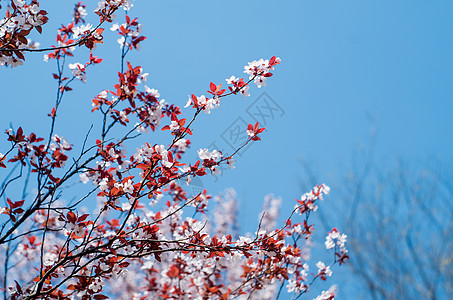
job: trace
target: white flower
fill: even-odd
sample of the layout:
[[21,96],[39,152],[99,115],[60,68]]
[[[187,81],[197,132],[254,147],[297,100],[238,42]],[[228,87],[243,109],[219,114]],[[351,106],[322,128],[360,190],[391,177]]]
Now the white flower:
[[347,239],[347,235],[343,234],[342,234],[338,237],[337,241],[337,245],[341,248],[339,249],[342,249],[342,251],[344,251],[345,245]]
[[73,38],[76,39],[82,35],[87,31],[91,31],[92,27],[92,25],[88,23],[82,25],[73,27],[72,32],[73,30]]
[[120,190],[122,187],[123,189],[123,184],[118,182],[116,182],[115,184],[114,182],[114,187]]
[[289,279],[287,284],[286,287],[289,293],[298,293],[301,289],[300,285],[297,281],[293,279]]
[[241,93],[243,97],[247,97],[250,96],[249,89],[250,88],[248,85],[244,87],[240,90],[240,94]]
[[160,96],[160,94],[157,89],[152,89],[146,86],[145,87],[145,91],[150,94],[156,98],[159,98]]
[[232,76],[228,79],[226,79],[226,81],[228,84],[232,84],[238,80],[239,79],[234,76]]
[[227,163],[230,168],[230,169],[234,169],[235,168],[234,163],[235,165],[235,160],[232,158],[231,158],[227,160]]
[[184,107],[186,108],[190,106],[191,104],[192,106],[192,97],[190,96],[189,95],[188,100],[185,106]]
[[79,175],[79,177],[83,184],[85,184],[89,182],[89,178],[87,174],[88,173],[83,173]]
[[95,12],[101,10],[103,10],[105,7],[106,9],[107,1],[103,0],[104,1],[100,1],[98,2],[98,6],[95,10]]
[[221,169],[219,167],[215,166],[214,166],[210,168],[212,173],[215,177],[215,175],[220,175],[221,173]]
[[173,163],[169,161],[168,162],[168,158],[164,157],[167,158],[162,160],[162,165],[168,168],[171,168],[173,165]]
[[81,6],[79,6],[77,10],[78,10],[78,12],[82,18],[87,16],[87,13],[85,8]]
[[26,4],[25,0],[13,0],[14,4],[19,7],[21,7],[25,5]]
[[237,242],[236,240],[236,246],[239,247],[246,245],[251,243],[253,241],[250,238],[241,236]]
[[176,121],[171,121],[170,128],[171,131],[175,131],[179,129],[180,127],[179,123]]
[[74,76],[80,80],[85,83],[86,82],[85,67],[83,64],[79,63],[73,63],[75,64],[70,64],[68,65],[72,72],[73,76]]
[[220,98],[216,97],[218,98],[212,98],[207,100],[205,106],[203,107],[203,111],[208,114],[210,114],[210,110],[214,109],[218,107],[220,103]]
[[156,153],[158,153],[162,158],[162,165],[168,168],[170,168],[173,166],[173,162],[170,162],[168,159],[168,151],[166,150],[164,145],[156,145],[155,148]]
[[100,92],[97,96],[97,98],[103,99],[107,99],[108,93],[106,90],[104,90]]
[[335,244],[330,237],[331,236],[327,236],[326,238],[326,242],[325,243],[326,249],[330,249],[334,247],[335,245]]
[[123,189],[124,192],[132,194],[134,191],[134,187],[131,180],[130,178],[125,184],[124,182]]
[[267,85],[266,81],[266,77],[262,76],[257,76],[254,81],[254,83],[258,86],[256,87],[260,88]]
[[181,167],[178,169],[182,172],[180,173],[185,173],[190,171],[191,169],[189,166],[185,165]]
[[58,255],[54,253],[47,252],[44,256],[43,261],[44,265],[46,266],[50,266],[54,264],[58,259]]
[[104,283],[104,281],[100,278],[98,278],[94,280],[93,281],[89,286],[89,289],[93,291],[95,293],[99,292],[102,288],[102,286]]
[[32,14],[36,14],[40,11],[39,7],[35,4],[33,4],[33,5],[29,7],[29,12]]
[[20,60],[13,58],[11,62],[10,60],[10,65],[12,68],[16,67],[20,65],[23,65],[23,61],[21,60]]
[[197,152],[201,160],[202,159],[216,159],[221,157],[222,156],[221,152],[219,152],[216,150],[214,150],[211,152],[206,148],[202,149],[199,149]]
[[203,95],[199,97],[197,97],[197,101],[200,107],[201,106],[202,106],[206,104],[207,102],[207,100],[205,96]]
[[[141,75],[140,78],[143,82],[144,83],[146,83],[147,79],[147,78],[149,75],[149,73],[145,73]],[[146,86],[145,87],[146,89]]]
[[188,175],[186,179],[186,185],[189,186],[189,185],[192,180],[192,176],[190,175]]
[[120,119],[122,122],[126,122],[128,120],[127,117],[126,111],[122,110],[119,115]]
[[324,273],[325,275],[330,277],[332,275],[332,271],[330,270],[330,266],[325,266],[325,264],[323,262],[319,261],[316,265],[317,268],[318,266],[318,274]]
[[75,225],[77,224],[71,223],[70,222],[66,224],[66,230],[65,230],[68,235],[72,232],[75,235],[79,237],[83,236],[83,235],[85,231],[85,227],[80,225],[81,224]]
[[178,148],[178,151],[185,152],[188,146],[187,139],[182,139],[178,140],[174,145]]
[[347,240],[347,236],[345,234],[341,234],[335,229],[337,228],[333,228],[333,230],[327,234],[325,243],[326,249],[330,249],[335,247],[336,244],[339,247],[342,252],[346,252],[345,245],[345,244]]
[[123,36],[118,39],[117,40],[118,44],[122,47],[125,43],[125,37]]
[[129,10],[133,7],[133,3],[132,5],[131,0],[121,0],[120,2],[123,9],[127,11],[128,10]]
[[102,262],[99,264],[99,268],[103,271],[107,271],[110,267],[109,265]]
[[117,23],[116,23],[112,24],[112,25],[110,29],[112,31],[117,31],[120,27],[121,26]]
[[103,178],[99,184],[99,187],[101,191],[103,191],[107,189],[108,187],[108,178]]
[[322,291],[321,295],[320,295],[313,299],[315,300],[333,300],[335,295],[337,291],[337,287],[338,286],[334,285],[327,291]]

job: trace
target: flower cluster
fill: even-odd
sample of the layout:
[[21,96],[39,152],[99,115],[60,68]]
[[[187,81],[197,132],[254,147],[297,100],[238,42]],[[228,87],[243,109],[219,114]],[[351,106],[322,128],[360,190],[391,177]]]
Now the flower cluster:
[[317,200],[324,200],[323,196],[328,194],[330,192],[330,188],[324,184],[322,184],[322,185],[314,187],[314,188],[311,192],[303,194],[301,197],[301,199],[297,201],[299,205],[295,205],[298,206],[299,213],[302,214],[311,211],[316,211],[318,208],[317,203],[316,205]]
[[102,0],[98,2],[98,5],[95,11],[98,15],[101,15],[107,11],[114,9],[116,10],[118,7],[122,7],[125,10],[129,10],[132,8],[133,4],[131,4],[131,0]]
[[4,65],[14,67],[22,65],[25,58],[22,49],[26,49],[29,42],[26,38],[34,28],[41,33],[42,31],[42,25],[46,24],[48,20],[47,16],[47,12],[39,8],[39,3],[34,1],[30,4],[23,0],[12,0],[11,3],[12,13],[8,10],[6,15],[0,22],[0,66]]
[[191,104],[194,108],[201,109],[205,112],[205,113],[210,114],[211,110],[216,108],[219,107],[220,103],[220,99],[219,97],[207,98],[203,95],[199,97],[196,96],[192,94],[188,99],[187,103],[185,107],[189,107]]
[[76,25],[79,23],[85,23],[85,21],[84,19],[87,15],[86,6],[82,3],[84,2],[77,2],[73,11],[73,19]]
[[135,49],[140,50],[140,42],[147,38],[139,35],[142,31],[142,25],[138,22],[138,18],[131,20],[129,16],[126,15],[126,22],[120,25],[117,23],[113,24],[110,29],[112,31],[116,31],[121,37],[117,41],[121,47],[126,46],[129,50]]
[[266,79],[274,74],[270,72],[274,70],[274,66],[281,63],[281,58],[273,56],[270,60],[265,60],[261,59],[257,61],[249,62],[248,65],[244,67],[244,73],[248,74],[250,80],[254,80],[254,82],[257,86],[259,88],[266,86]]
[[259,61],[255,61],[244,67],[246,69],[245,73],[249,74],[249,81],[245,82],[243,78],[237,78],[233,76],[226,80],[230,93],[225,94],[226,89],[222,89],[222,84],[218,85],[211,82],[210,85],[210,90],[206,92],[211,94],[213,98],[207,98],[206,96],[202,95],[198,97],[193,94],[189,97],[185,107],[191,106],[194,108],[201,110],[208,114],[214,109],[219,107],[221,98],[233,94],[239,93],[244,97],[250,96],[249,89],[250,89],[249,82],[254,81],[258,87],[265,86],[265,79],[274,75],[269,71],[273,71],[275,65],[280,64],[281,59],[274,56],[269,60],[260,59]]
[[259,122],[256,122],[254,126],[253,126],[250,124],[249,124],[246,132],[250,139],[254,141],[260,140],[260,138],[258,136],[258,134],[263,132],[266,129],[264,128],[259,128]]
[[331,232],[328,232],[325,243],[326,249],[330,249],[335,248],[335,253],[338,259],[340,264],[343,264],[348,258],[349,260],[348,251],[345,246],[346,240],[347,240],[347,236],[345,234],[341,234],[336,228],[333,228]]
[[221,170],[218,167],[218,162],[220,161],[218,160],[222,158],[222,152],[220,152],[216,150],[210,151],[206,148],[202,149],[199,149],[197,152],[199,157],[203,162],[203,166],[209,168],[213,174],[220,174]]
[[334,284],[329,290],[325,291],[323,291],[320,295],[313,299],[316,300],[333,300],[336,294],[337,288]]
[[74,63],[68,65],[72,72],[73,76],[85,83],[86,81],[86,70],[85,65],[84,65],[80,63]]
[[[128,63],[128,69],[123,73],[119,73],[119,83],[113,86],[116,90],[109,91],[105,89],[97,95],[92,101],[92,111],[100,110],[104,113],[109,114],[114,121],[126,126],[130,121],[129,116],[134,115],[139,119],[135,126],[138,132],[146,132],[149,127],[154,131],[161,121],[162,117],[167,116],[171,116],[176,119],[176,115],[181,114],[180,109],[171,105],[167,105],[164,99],[159,99],[160,95],[157,90],[150,89],[145,85],[144,91],[139,90],[140,83],[145,83],[146,73],[143,75],[143,70],[140,66],[134,67]],[[120,105],[125,105],[125,108],[120,109]],[[109,94],[112,96],[109,100]]]

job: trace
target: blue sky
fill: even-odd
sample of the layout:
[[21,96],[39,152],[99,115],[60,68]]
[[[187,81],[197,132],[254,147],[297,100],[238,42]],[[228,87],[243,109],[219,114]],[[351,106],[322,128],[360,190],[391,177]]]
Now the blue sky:
[[[265,91],[268,103],[276,104],[280,109],[273,118],[268,118],[267,132],[237,160],[236,169],[228,171],[217,180],[204,180],[203,184],[213,194],[232,186],[237,190],[241,204],[242,227],[249,232],[255,229],[262,200],[266,194],[273,193],[284,198],[283,211],[287,213],[301,193],[301,177],[305,175],[301,162],[310,165],[322,181],[336,186],[324,206],[335,200],[335,189],[342,189],[339,183],[354,157],[363,156],[375,134],[375,160],[382,165],[391,164],[397,156],[420,165],[435,159],[451,165],[453,140],[453,35],[453,2],[443,1],[287,1],[280,3],[273,1],[135,1],[129,16],[138,16],[148,39],[142,43],[142,50],[127,57],[133,64],[142,66],[149,73],[148,86],[157,89],[168,102],[184,106],[188,94],[205,94],[210,82],[223,83],[231,75],[242,76],[243,66],[253,60],[277,55],[283,60],[264,89],[252,88],[250,98],[228,97],[219,109],[201,117],[195,127],[194,147],[187,157],[195,157],[194,150],[214,143],[228,149],[224,133],[238,118],[250,123],[256,121],[249,114],[256,106],[252,105]],[[4,68],[0,73],[2,96],[0,128],[8,129],[10,122],[46,136],[49,121],[46,116],[53,106],[56,82],[50,76],[55,70],[54,62],[42,62],[42,54],[30,54],[24,66],[12,70]],[[90,113],[92,98],[103,89],[111,88],[116,81],[120,50],[111,33],[94,53],[105,59],[102,64],[88,72],[86,85],[78,82],[73,85],[74,91],[64,99],[57,131],[75,144],[79,143],[92,123],[96,123],[96,116]],[[57,26],[69,22],[73,2],[43,1],[41,7],[49,11],[51,21],[46,26],[40,41],[42,46],[52,44]],[[81,49],[81,53],[84,62],[88,54]],[[183,111],[189,118],[191,111],[187,109]],[[90,24],[97,20],[88,18]],[[119,14],[119,23],[124,18]]]

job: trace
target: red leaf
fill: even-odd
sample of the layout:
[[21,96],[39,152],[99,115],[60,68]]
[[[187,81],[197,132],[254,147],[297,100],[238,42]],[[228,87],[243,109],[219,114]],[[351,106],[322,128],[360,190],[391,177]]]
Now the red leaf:
[[82,222],[90,215],[88,214],[84,214],[78,218],[78,222]]
[[31,245],[33,245],[36,240],[36,236],[29,236],[31,237],[27,236],[26,238],[28,239]]
[[155,259],[159,262],[161,262],[161,259],[158,253],[154,253]]
[[195,105],[198,106],[198,103],[197,98],[193,93],[192,96],[192,100]]
[[68,221],[75,224],[77,220],[77,219],[76,215],[72,212],[68,212],[67,215],[67,217]]
[[47,115],[49,116],[52,117],[54,117],[56,116],[56,109],[57,108],[53,107],[51,113]]
[[274,64],[275,60],[276,60],[276,56],[273,56],[270,60],[269,64],[271,65]]
[[28,43],[27,38],[26,38],[22,35],[17,35],[18,40],[24,44],[27,44]]
[[23,205],[24,201],[25,200],[22,200],[15,202],[12,208],[22,207],[21,206]]
[[19,209],[16,209],[12,212],[15,214],[21,214],[25,211],[21,208],[17,208]]
[[214,93],[215,92],[217,87],[216,86],[215,84],[211,82],[210,85],[210,90]]

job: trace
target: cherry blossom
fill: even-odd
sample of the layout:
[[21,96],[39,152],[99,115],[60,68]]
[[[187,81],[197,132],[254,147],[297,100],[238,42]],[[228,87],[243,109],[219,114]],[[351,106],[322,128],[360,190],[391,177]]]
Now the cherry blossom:
[[265,128],[259,128],[259,124],[257,121],[253,127],[251,124],[249,124],[246,132],[250,139],[255,141],[260,139],[257,135],[265,130]]
[[333,300],[335,296],[337,288],[334,284],[328,291],[323,291],[320,295],[313,299],[316,300]]
[[23,64],[24,56],[23,49],[27,49],[28,41],[26,37],[34,28],[41,33],[42,31],[42,25],[46,24],[48,20],[46,11],[39,8],[39,2],[28,4],[24,1],[19,1],[13,0],[11,3],[12,13],[8,10],[6,15],[0,22],[0,66],[4,65],[14,67]]
[[[56,60],[57,69],[53,76],[57,83],[55,104],[49,109],[50,129],[42,137],[21,127],[4,131],[9,145],[0,155],[0,166],[7,173],[0,192],[6,201],[0,209],[0,262],[4,267],[0,277],[5,280],[3,294],[6,299],[157,299],[277,299],[284,288],[296,298],[308,293],[312,285],[331,276],[334,265],[345,263],[349,257],[346,247],[346,235],[333,228],[326,237],[325,250],[333,253],[331,262],[317,262],[317,273],[309,273],[313,227],[309,218],[330,190],[326,184],[318,185],[295,201],[295,208],[290,213],[280,212],[281,198],[270,194],[265,197],[262,212],[257,216],[256,229],[251,233],[242,232],[238,229],[240,208],[236,192],[230,189],[218,195],[211,195],[204,186],[194,192],[191,188],[202,176],[220,174],[222,165],[228,165],[224,172],[234,172],[236,155],[244,146],[259,140],[263,129],[258,122],[243,129],[249,137],[228,156],[215,149],[197,147],[198,158],[192,160],[186,152],[192,145],[198,119],[218,108],[224,97],[237,95],[250,96],[252,82],[259,88],[264,87],[281,60],[276,56],[251,62],[243,68],[249,79],[232,76],[222,84],[210,83],[205,95],[190,94],[185,110],[162,99],[160,92],[147,81],[148,75],[141,66],[126,60],[128,52],[139,50],[144,37],[138,18],[133,18],[118,9],[130,10],[133,4],[127,0],[103,0],[98,3],[93,15],[100,21],[89,24],[84,18],[91,16],[82,2],[77,2],[72,13],[73,22],[59,27],[54,47],[41,49],[45,53],[45,60]],[[56,122],[66,94],[77,89],[76,79],[86,83],[88,70],[103,62],[93,50],[104,43],[104,25],[120,19],[115,13],[124,14],[125,22],[114,23],[110,29],[120,35],[120,66],[114,86],[102,86],[91,97],[91,111],[98,121],[79,145],[56,133]],[[38,0],[28,4],[21,0],[12,0],[12,9],[0,23],[0,64],[8,66],[21,65],[25,59],[23,53],[37,48],[26,38],[30,30],[42,31],[42,25],[47,23],[46,11],[40,10]],[[317,299],[332,299],[336,291],[330,290],[321,294]],[[75,51],[80,45],[90,49],[89,56]],[[96,205],[93,211],[85,207],[91,203]],[[20,183],[24,188],[18,193]]]
[[202,149],[199,149],[197,152],[200,158],[201,159],[206,160],[204,159],[209,160],[213,159],[214,160],[221,157],[222,155],[222,153],[216,150],[212,150],[211,152],[206,148]]
[[73,76],[85,83],[86,81],[86,70],[84,65],[80,63],[74,63],[68,65],[72,72]]

